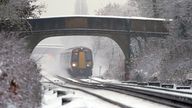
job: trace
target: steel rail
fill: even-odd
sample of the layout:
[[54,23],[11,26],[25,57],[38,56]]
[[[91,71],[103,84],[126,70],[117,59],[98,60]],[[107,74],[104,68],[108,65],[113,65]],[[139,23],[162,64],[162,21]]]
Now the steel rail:
[[[139,87],[143,88],[152,89],[159,90],[168,91],[176,93],[181,93],[185,95],[185,94],[189,94],[192,95],[192,92],[188,92],[176,90],[168,88],[164,88],[152,86],[148,86],[138,85],[133,85],[125,83],[126,84],[119,84],[117,85],[126,86]],[[108,83],[100,81],[94,79],[90,79],[92,80],[103,84],[107,83],[105,84],[117,84],[115,83]]]

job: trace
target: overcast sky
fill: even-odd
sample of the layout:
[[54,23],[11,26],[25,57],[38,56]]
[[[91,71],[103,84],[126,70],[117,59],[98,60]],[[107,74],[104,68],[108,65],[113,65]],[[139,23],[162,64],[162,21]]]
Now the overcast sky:
[[[46,8],[46,12],[42,14],[41,18],[42,17],[57,16],[71,15],[75,14],[74,13],[75,0],[39,0],[40,2],[45,4]],[[95,14],[95,10],[96,10],[103,7],[107,4],[111,2],[111,3],[115,2],[116,3],[122,4],[126,2],[128,0],[87,0],[88,8],[88,13],[92,15]]]

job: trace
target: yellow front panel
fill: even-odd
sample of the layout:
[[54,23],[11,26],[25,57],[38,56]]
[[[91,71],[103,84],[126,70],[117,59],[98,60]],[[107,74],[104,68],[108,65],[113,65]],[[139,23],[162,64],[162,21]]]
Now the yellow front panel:
[[86,68],[85,59],[85,53],[83,52],[79,52],[79,68]]

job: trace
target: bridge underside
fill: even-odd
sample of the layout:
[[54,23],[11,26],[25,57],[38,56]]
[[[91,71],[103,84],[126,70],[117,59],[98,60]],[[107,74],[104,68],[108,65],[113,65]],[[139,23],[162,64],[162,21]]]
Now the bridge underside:
[[130,43],[129,41],[131,37],[163,37],[166,35],[151,33],[145,33],[145,34],[141,32],[134,32],[118,31],[100,30],[86,30],[75,29],[71,30],[61,30],[45,31],[41,31],[31,32],[25,33],[25,35],[27,34],[30,36],[26,37],[26,38],[28,42],[28,46],[32,51],[38,43],[44,39],[48,38],[48,37],[65,36],[80,36],[78,35],[85,36],[97,36],[106,37],[110,38],[116,42],[122,50],[125,55],[125,58],[129,58],[130,55],[128,54],[130,49],[128,47]]

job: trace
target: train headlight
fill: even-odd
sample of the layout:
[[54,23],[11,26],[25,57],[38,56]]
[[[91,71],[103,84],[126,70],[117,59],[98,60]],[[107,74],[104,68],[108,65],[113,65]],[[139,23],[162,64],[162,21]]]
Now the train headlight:
[[72,63],[72,67],[76,67],[78,65],[76,63]]
[[86,66],[89,67],[91,67],[92,63],[90,62],[88,62]]

